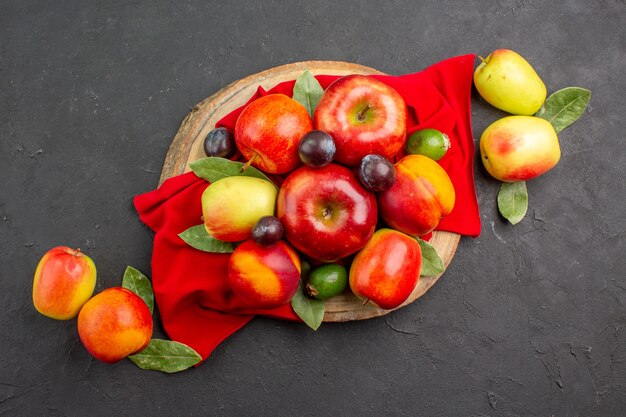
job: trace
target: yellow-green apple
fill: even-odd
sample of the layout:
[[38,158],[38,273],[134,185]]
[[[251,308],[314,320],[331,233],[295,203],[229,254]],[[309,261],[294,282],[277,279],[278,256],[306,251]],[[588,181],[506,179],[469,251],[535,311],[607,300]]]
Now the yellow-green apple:
[[60,246],[51,249],[43,256],[38,265],[35,272],[33,284],[32,298],[36,310],[47,317],[60,320],[67,320],[76,317],[82,307],[92,295],[96,284],[96,268],[93,261],[78,249],[74,249],[64,246]]
[[430,232],[437,226],[440,220],[451,212],[455,203],[455,192],[454,187],[447,173],[437,162],[423,155],[407,155],[396,163],[396,182],[388,189],[378,194],[378,202],[382,218],[392,228],[413,236],[420,236]]
[[415,289],[420,275],[422,258],[420,246],[416,239],[398,231],[390,229],[381,229],[376,231],[371,239],[355,257],[350,268],[349,277],[349,284],[352,292],[361,298],[371,301],[381,308],[386,309],[392,309],[401,305]]
[[251,161],[252,165],[268,173],[275,174],[287,173],[299,165],[298,146],[300,138],[312,129],[313,123],[305,107],[299,103],[283,94],[270,94],[255,100],[248,105],[239,116],[236,122],[234,134],[237,147],[245,158]]
[[78,316],[78,334],[88,352],[101,361],[108,363],[114,363],[145,348],[151,339],[153,328],[153,321],[148,307],[140,297],[128,289],[121,287],[112,287],[101,292],[89,300],[83,307]]
[[474,73],[474,83],[481,96],[492,105],[507,112],[517,115],[533,115],[539,110],[545,101],[547,92],[544,83],[529,63],[521,56],[513,51],[505,49],[498,49],[493,52],[479,64]]
[[379,154],[390,159],[402,148],[406,140],[406,124],[407,110],[405,102],[398,92],[383,82],[369,76],[361,75],[348,75],[334,81],[325,91],[314,113],[315,128],[330,133],[336,144],[335,161],[345,165],[352,166],[359,164],[362,158],[369,154]]
[[261,217],[274,215],[277,190],[273,184],[263,179],[245,176],[232,176],[223,178],[209,185],[202,194],[201,201],[205,228],[208,234],[217,239],[230,242],[242,241],[249,238],[253,227]]
[[484,166],[493,177],[504,182],[526,181],[543,174],[553,168],[559,161],[561,152],[557,135],[552,125],[547,121],[541,118],[530,116],[510,116],[498,120],[487,127],[481,136],[480,143],[481,158]]
[[332,163],[321,168],[300,167],[289,175],[282,184],[277,201],[277,216],[283,225],[286,239],[298,250],[312,258],[324,262],[331,262],[352,254],[362,248],[374,232],[377,220],[377,206],[374,194],[364,189],[354,173],[346,167]]
[[237,247],[231,255],[228,264],[228,281],[233,291],[245,307],[262,309],[278,307],[289,302],[297,290],[300,277],[301,266],[299,257],[295,250],[284,241],[279,241],[271,245],[261,245],[252,240],[247,240]]

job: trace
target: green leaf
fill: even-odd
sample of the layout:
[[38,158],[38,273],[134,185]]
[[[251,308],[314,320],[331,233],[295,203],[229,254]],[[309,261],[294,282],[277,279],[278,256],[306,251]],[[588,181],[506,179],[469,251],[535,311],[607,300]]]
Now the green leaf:
[[251,166],[241,172],[244,165],[242,162],[228,160],[228,159],[216,157],[205,157],[189,163],[190,167],[197,176],[206,180],[212,183],[220,179],[232,176],[248,176],[263,179],[272,182],[267,176],[257,169]]
[[139,367],[146,370],[152,370],[173,373],[187,369],[199,363],[202,359],[200,355],[192,348],[184,344],[174,341],[158,339],[152,339],[146,348],[135,354],[128,356],[129,359]]
[[443,272],[445,268],[444,263],[434,247],[427,242],[419,238],[416,238],[420,246],[422,255],[422,259],[421,276],[434,276]]
[[293,93],[292,98],[304,106],[312,118],[313,118],[315,110],[324,92],[322,87],[309,70],[305,70],[297,79],[293,89]]
[[308,326],[314,330],[317,330],[321,324],[324,316],[325,307],[325,303],[323,300],[319,300],[308,297],[304,292],[302,284],[300,281],[297,291],[291,301],[291,305],[294,311]]
[[191,227],[178,235],[181,239],[194,248],[202,251],[216,253],[229,253],[233,252],[235,247],[234,243],[221,241],[209,235],[203,224]]
[[503,183],[502,184],[499,190],[497,200],[500,213],[513,225],[519,223],[526,214],[528,206],[528,195],[525,181],[519,181],[521,182]]
[[591,91],[580,87],[567,87],[556,92],[550,95],[540,110],[535,115],[550,122],[557,133],[558,133],[576,121],[584,112],[590,100]]
[[154,294],[150,280],[143,274],[139,271],[131,266],[127,266],[122,281],[122,287],[126,288],[138,295],[147,305],[151,314],[153,313],[154,305]]

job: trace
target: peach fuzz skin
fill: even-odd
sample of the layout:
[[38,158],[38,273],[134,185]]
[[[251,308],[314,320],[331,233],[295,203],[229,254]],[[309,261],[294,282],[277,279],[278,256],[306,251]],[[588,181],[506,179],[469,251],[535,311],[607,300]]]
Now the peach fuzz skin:
[[105,290],[95,296],[84,305],[78,316],[78,330],[79,336],[85,347],[95,358],[107,363],[114,363],[145,348],[151,339],[153,328],[153,322],[149,309],[143,300],[130,290],[120,287],[113,287]]
[[76,317],[82,307],[92,295],[96,284],[96,268],[92,260],[78,249],[73,249],[62,245],[51,249],[44,255],[38,265],[34,276],[32,296],[34,305],[37,311],[50,318],[61,320],[67,320]]
[[383,218],[388,225],[395,229],[413,236],[420,236],[430,232],[438,225],[439,221],[451,212],[455,203],[455,192],[454,187],[447,173],[438,163],[427,157],[420,155],[407,155],[396,164],[396,181],[392,187],[378,195],[379,209]]
[[236,122],[234,133],[237,146],[244,157],[252,161],[252,165],[270,174],[281,174],[291,171],[299,165],[298,147],[299,141],[304,134],[313,129],[313,121],[304,106],[284,94],[271,94],[259,98],[250,103],[242,112]]
[[283,241],[267,246],[260,245],[252,240],[248,240],[237,247],[230,257],[228,267],[228,279],[230,286],[246,307],[251,308],[273,308],[288,303],[296,292],[300,278],[301,265],[299,257],[293,248]]
[[392,309],[401,305],[409,296],[416,287],[420,275],[422,258],[419,243],[413,238],[400,232],[389,229],[380,229],[356,256],[350,269],[349,282],[351,290],[358,296],[374,303],[382,309]]
[[510,116],[498,120],[489,126],[482,134],[480,140],[480,147],[481,159],[486,170],[496,179],[506,182],[527,181],[543,174],[553,168],[559,162],[561,153],[557,134],[549,122],[541,118],[530,116]]

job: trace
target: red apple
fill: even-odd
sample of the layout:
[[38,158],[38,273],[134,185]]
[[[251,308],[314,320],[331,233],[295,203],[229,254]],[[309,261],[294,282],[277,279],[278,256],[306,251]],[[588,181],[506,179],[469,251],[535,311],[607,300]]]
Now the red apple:
[[314,113],[315,128],[329,133],[334,139],[336,146],[335,161],[348,166],[356,166],[367,154],[379,154],[390,159],[402,148],[406,140],[406,124],[407,110],[405,102],[398,92],[386,84],[374,78],[363,75],[348,75],[334,81],[325,91]]
[[79,336],[85,347],[95,358],[107,363],[114,363],[145,348],[151,339],[153,327],[152,317],[146,303],[137,295],[124,287],[113,287],[105,290],[90,299],[82,308],[78,317],[78,330]]
[[297,290],[300,277],[301,266],[299,256],[293,248],[283,241],[267,246],[261,245],[252,240],[247,240],[236,248],[229,259],[228,270],[228,281],[233,291],[247,308],[271,308],[278,307],[289,302]]
[[377,207],[374,194],[364,189],[355,174],[347,168],[336,164],[330,164],[321,168],[300,167],[286,178],[280,189],[277,202],[277,216],[284,226],[286,239],[297,249],[315,260],[326,262],[334,261],[352,254],[362,248],[373,234],[377,220]]
[[237,119],[234,134],[237,147],[245,158],[252,161],[252,165],[268,173],[275,174],[281,174],[291,171],[299,165],[298,145],[301,137],[312,129],[313,123],[305,107],[299,103],[283,94],[271,94],[254,100],[246,107]]
[[381,215],[387,224],[394,229],[415,236],[421,236],[435,229],[441,219],[451,212],[455,203],[455,192],[454,187],[446,171],[435,161],[423,155],[407,155],[396,163],[396,181],[390,188],[378,194],[378,199]]
[[375,304],[384,309],[392,309],[398,307],[406,300],[416,287],[421,269],[421,250],[418,242],[413,238],[400,232],[390,229],[380,229],[356,256],[350,268],[349,279],[350,287],[354,294]]
[[73,249],[64,246],[60,246],[51,249],[43,256],[38,265],[34,276],[32,296],[34,305],[37,311],[48,317],[60,320],[67,320],[76,317],[82,307],[92,295],[96,284],[96,268],[92,260],[78,249]]

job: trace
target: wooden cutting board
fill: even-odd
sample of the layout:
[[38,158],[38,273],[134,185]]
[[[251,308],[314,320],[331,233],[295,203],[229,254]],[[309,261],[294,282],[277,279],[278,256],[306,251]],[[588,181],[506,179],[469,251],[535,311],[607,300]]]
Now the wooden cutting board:
[[[276,67],[254,74],[232,83],[196,105],[183,121],[179,130],[174,138],[166,156],[160,178],[160,183],[173,176],[190,171],[189,162],[205,157],[203,150],[203,141],[208,133],[221,118],[247,102],[260,85],[267,90],[284,81],[296,79],[306,68],[314,74],[344,75],[356,73],[361,74],[384,74],[372,68],[356,64],[332,61],[306,61]],[[350,292],[326,300],[325,322],[339,322],[366,319],[386,314],[393,310],[382,310],[369,303],[365,304]],[[434,232],[430,242],[437,250],[447,268],[453,257],[461,236],[453,232]],[[411,303],[424,294],[440,277],[441,275],[420,278],[415,289],[407,300],[399,308]]]

